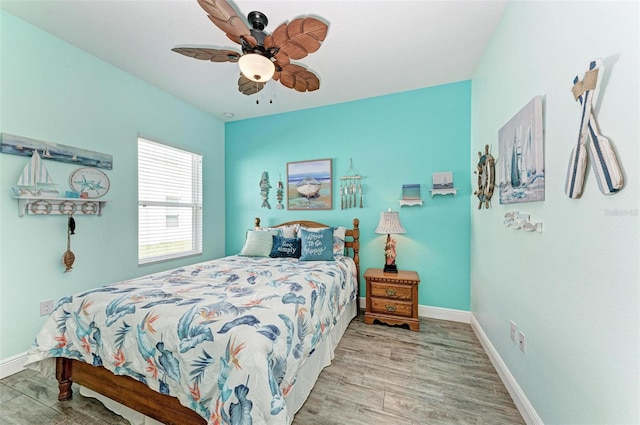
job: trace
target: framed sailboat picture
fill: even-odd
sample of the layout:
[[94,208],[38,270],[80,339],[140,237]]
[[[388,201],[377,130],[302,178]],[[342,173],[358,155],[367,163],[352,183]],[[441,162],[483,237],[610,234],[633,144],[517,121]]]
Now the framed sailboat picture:
[[38,151],[43,159],[68,163],[84,166],[101,168],[111,170],[113,167],[113,159],[112,155],[92,151],[65,145],[37,140],[5,133],[0,133],[0,152],[2,153],[32,157],[33,152]]
[[499,130],[498,134],[499,142],[499,158],[498,165],[500,204],[506,204],[537,201],[543,201],[545,197],[545,184],[543,138],[542,107],[542,96],[536,96]]
[[332,168],[331,159],[316,160],[295,162],[287,162],[287,208],[290,210],[328,210],[332,209]]

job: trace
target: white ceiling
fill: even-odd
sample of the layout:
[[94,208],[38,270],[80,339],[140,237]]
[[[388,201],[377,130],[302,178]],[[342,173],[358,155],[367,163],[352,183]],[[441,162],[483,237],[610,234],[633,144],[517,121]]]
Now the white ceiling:
[[245,17],[250,11],[257,10],[267,14],[269,23],[265,30],[270,33],[280,24],[301,16],[316,16],[329,23],[328,34],[320,49],[297,62],[315,72],[320,77],[320,90],[302,93],[286,88],[276,81],[270,81],[259,96],[260,103],[256,105],[256,95],[246,96],[237,91],[238,67],[233,63],[213,63],[186,57],[170,51],[177,46],[227,48],[240,51],[240,46],[232,42],[213,24],[195,0],[1,0],[0,8],[193,105],[224,121],[243,119],[350,101],[470,79],[501,16],[508,0],[401,0],[381,1],[359,0],[229,0],[240,16]]

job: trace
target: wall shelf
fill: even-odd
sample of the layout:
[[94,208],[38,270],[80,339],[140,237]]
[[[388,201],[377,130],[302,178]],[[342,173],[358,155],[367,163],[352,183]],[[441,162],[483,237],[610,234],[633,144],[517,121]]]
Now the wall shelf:
[[432,189],[431,192],[431,198],[435,195],[447,195],[451,194],[455,196],[457,193],[457,188],[449,188],[445,189]]
[[18,201],[19,216],[30,215],[56,215],[65,214],[88,215],[96,215],[101,216],[103,208],[107,201],[105,200],[82,198],[64,198],[30,197],[21,196],[23,197],[12,197]]
[[419,199],[404,199],[399,201],[401,207],[404,206],[421,206],[423,205],[423,201]]

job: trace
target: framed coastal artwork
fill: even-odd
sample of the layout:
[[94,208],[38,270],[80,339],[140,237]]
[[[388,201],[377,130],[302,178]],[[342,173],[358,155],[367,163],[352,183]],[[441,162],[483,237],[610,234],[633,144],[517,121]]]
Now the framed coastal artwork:
[[4,153],[32,157],[33,151],[37,151],[42,159],[57,161],[74,164],[81,166],[87,166],[111,170],[113,166],[113,159],[112,155],[92,151],[60,144],[37,140],[5,133],[0,133],[0,152]]
[[545,182],[542,111],[542,96],[536,96],[500,129],[498,133],[499,143],[499,159],[498,164],[500,204],[506,204],[539,201],[545,201]]
[[291,162],[287,163],[287,209],[292,210],[328,210],[332,209],[332,159],[320,159],[314,160]]

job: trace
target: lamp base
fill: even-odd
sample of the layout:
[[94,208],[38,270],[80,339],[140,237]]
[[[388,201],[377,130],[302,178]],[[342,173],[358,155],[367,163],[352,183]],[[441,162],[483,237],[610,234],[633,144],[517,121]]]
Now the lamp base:
[[385,273],[398,273],[398,270],[396,265],[395,263],[390,265],[389,264],[385,264],[383,271]]

